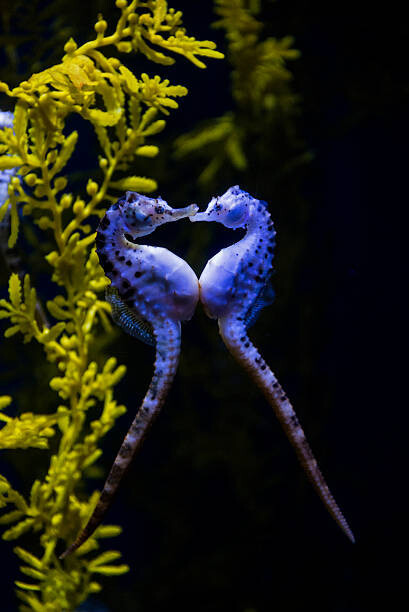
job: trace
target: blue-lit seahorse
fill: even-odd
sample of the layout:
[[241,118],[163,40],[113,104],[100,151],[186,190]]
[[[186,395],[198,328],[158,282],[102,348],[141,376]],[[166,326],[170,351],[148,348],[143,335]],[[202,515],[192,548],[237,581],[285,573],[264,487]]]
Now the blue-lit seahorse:
[[266,202],[257,199],[234,185],[223,196],[212,199],[205,212],[196,214],[190,221],[216,221],[231,229],[246,228],[246,234],[239,242],[222,250],[209,260],[199,279],[200,299],[209,317],[217,319],[221,336],[232,355],[247,371],[273,408],[277,417],[296,452],[302,466],[328,511],[350,539],[354,541],[353,533],[329,489],[315,459],[299,421],[292,406],[277,379],[248,337],[247,330],[263,307],[271,301],[270,279],[275,241],[275,231]]
[[[2,256],[6,265],[10,272],[17,273],[23,282],[25,274],[24,264],[16,247],[9,248],[8,243],[11,231],[11,205],[9,204],[6,209],[0,212],[0,256]],[[8,188],[11,180],[18,172],[17,168],[0,170],[0,209],[2,208],[9,196]],[[41,328],[49,328],[50,326],[46,314],[38,297],[37,296],[35,312],[36,318]],[[14,115],[11,111],[0,111],[0,130],[7,128],[13,128]]]
[[59,558],[63,558],[83,544],[100,524],[126,471],[153,421],[158,414],[173,380],[177,368],[180,351],[181,322],[192,317],[199,297],[198,280],[194,272],[186,262],[165,248],[137,244],[131,241],[153,232],[159,225],[193,215],[199,209],[195,204],[179,209],[172,209],[162,198],[150,198],[128,190],[125,196],[107,210],[98,227],[96,241],[99,260],[111,282],[106,296],[112,307],[113,318],[126,332],[156,346],[156,354],[153,376],[148,390],[123,442],[108,476],[96,507],[90,519],[75,541]]
[[[11,272],[19,272],[21,268],[21,262],[16,250],[8,248],[8,239],[10,235],[10,230],[11,208],[9,204],[6,211],[1,215],[2,219],[0,222],[0,254],[2,255],[7,266]],[[9,184],[11,180],[16,173],[17,168],[0,170],[0,208],[8,198],[8,194]],[[0,130],[7,128],[13,128],[14,115],[11,111],[0,111]]]

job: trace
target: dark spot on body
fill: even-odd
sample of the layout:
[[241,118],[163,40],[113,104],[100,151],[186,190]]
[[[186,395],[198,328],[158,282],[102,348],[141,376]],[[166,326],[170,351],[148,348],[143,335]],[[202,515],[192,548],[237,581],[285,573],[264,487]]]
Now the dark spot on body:
[[104,230],[110,225],[110,221],[106,214],[102,219],[100,223],[100,227]]
[[303,434],[303,438],[301,440],[301,444],[304,448],[305,453],[310,460],[315,461],[315,459],[312,452],[310,447],[304,435]]
[[130,287],[130,284],[125,278],[122,282],[122,286],[125,290],[126,289]]
[[123,468],[119,465],[115,463],[114,463],[109,474],[107,481],[110,484],[114,484],[119,480],[123,473]]
[[123,293],[121,295],[124,301],[128,301],[133,297],[134,293],[134,289],[132,287],[128,289]]
[[118,257],[118,261],[119,261],[123,262],[125,259],[126,258],[122,255]]
[[133,263],[129,260],[128,260],[125,262],[127,266],[131,266],[132,264]]
[[133,449],[132,444],[126,441],[124,441],[120,449],[120,456],[125,458],[129,456]]
[[[100,497],[99,501],[94,511],[94,516],[97,517],[103,514],[104,508],[109,502],[110,500],[110,493],[105,490],[103,490]],[[100,510],[97,509],[100,508]]]
[[134,274],[135,278],[138,278],[142,276],[143,272],[139,271],[136,271]]

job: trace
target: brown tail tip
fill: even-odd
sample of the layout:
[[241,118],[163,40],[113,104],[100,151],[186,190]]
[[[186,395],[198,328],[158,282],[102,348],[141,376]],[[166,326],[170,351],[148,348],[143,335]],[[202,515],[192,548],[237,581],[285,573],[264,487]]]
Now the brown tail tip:
[[343,528],[344,532],[352,543],[355,544],[356,540],[355,541],[355,537],[352,531],[347,524],[346,527]]
[[79,544],[75,541],[60,555],[58,556],[59,560],[63,560],[68,556],[74,552],[79,546]]

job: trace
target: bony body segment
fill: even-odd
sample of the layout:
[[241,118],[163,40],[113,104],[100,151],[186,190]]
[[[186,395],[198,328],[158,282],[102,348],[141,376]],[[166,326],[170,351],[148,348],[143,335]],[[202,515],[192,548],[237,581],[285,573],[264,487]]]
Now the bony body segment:
[[245,236],[235,244],[223,249],[208,261],[199,279],[200,299],[209,317],[217,319],[221,336],[231,354],[247,372],[266,397],[294,448],[305,472],[329,512],[350,540],[354,542],[354,536],[336,501],[331,493],[315,459],[293,407],[276,377],[248,337],[247,330],[263,307],[271,302],[272,293],[270,283],[276,232],[266,203],[253,197],[237,186],[228,189],[224,195],[212,199],[206,210],[190,218],[191,222],[204,221],[216,221],[231,229],[244,228],[246,232]]
[[101,522],[110,505],[124,475],[141,445],[149,428],[158,414],[173,380],[178,364],[180,352],[181,322],[192,318],[199,296],[198,279],[193,271],[185,261],[165,248],[138,244],[133,240],[151,233],[160,225],[194,215],[198,208],[195,204],[179,209],[172,209],[162,198],[151,198],[130,191],[107,210],[98,227],[96,241],[99,260],[106,274],[111,279],[111,285],[107,291],[107,299],[111,303],[114,321],[129,334],[155,346],[156,352],[153,376],[148,390],[123,442],[105,483],[99,501],[89,520],[73,544],[61,555],[61,559],[72,553],[89,538]]

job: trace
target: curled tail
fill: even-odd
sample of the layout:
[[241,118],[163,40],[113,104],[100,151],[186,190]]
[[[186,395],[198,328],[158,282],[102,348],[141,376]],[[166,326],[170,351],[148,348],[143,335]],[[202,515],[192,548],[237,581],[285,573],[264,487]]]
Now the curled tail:
[[328,511],[350,540],[355,543],[354,536],[334,497],[331,493],[319,468],[293,407],[275,376],[248,338],[245,325],[236,323],[232,318],[219,319],[219,329],[222,337],[227,347],[233,356],[247,371],[251,377],[264,394],[270,404],[273,408],[278,419],[295,450],[302,466],[312,484]]
[[93,533],[102,521],[113,500],[122,479],[132,462],[143,441],[148,430],[158,414],[163,404],[176,372],[178,364],[180,351],[180,322],[167,320],[155,323],[152,330],[156,340],[156,357],[154,367],[154,373],[149,388],[121,446],[105,483],[100,497],[92,515],[85,526],[76,539],[59,558],[63,559],[82,545]]

